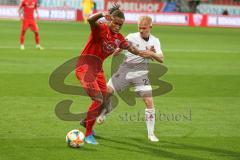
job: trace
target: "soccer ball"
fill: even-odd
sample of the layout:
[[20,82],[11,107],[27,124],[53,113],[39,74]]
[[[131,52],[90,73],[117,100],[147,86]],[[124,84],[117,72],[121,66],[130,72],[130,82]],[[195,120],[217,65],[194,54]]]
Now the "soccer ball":
[[68,145],[69,146],[74,148],[78,148],[83,146],[84,144],[84,138],[85,138],[84,134],[80,131],[76,129],[69,131],[66,136],[66,142]]

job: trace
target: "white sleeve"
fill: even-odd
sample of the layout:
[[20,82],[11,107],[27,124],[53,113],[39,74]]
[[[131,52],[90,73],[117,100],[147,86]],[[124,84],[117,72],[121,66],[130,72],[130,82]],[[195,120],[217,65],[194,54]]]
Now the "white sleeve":
[[158,54],[162,54],[163,56],[162,48],[161,50],[161,45],[159,39],[156,39],[156,43],[155,43],[154,47],[156,50],[157,55]]
[[126,40],[131,42],[132,40],[132,36],[133,35],[129,34],[125,37]]
[[[128,41],[130,44],[131,42],[131,34],[129,34],[125,37],[126,41]],[[123,52],[121,53],[125,54],[129,51],[127,50],[123,50]]]

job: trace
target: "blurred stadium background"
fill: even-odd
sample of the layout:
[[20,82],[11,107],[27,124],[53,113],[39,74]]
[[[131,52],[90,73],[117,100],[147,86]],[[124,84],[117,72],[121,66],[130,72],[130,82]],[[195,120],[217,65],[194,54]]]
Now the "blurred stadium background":
[[[192,26],[199,26],[236,27],[240,27],[240,0],[120,0],[115,2],[117,2],[121,5],[121,9],[125,11],[127,23],[135,23],[138,16],[142,15],[143,13],[151,16],[156,24]],[[83,21],[82,10],[82,0],[40,0],[38,1],[40,8],[40,17],[42,20]],[[19,4],[19,0],[0,0],[0,18],[10,18],[14,19],[18,18],[16,6]],[[104,10],[107,10],[112,4],[116,0],[93,0],[93,12]]]
[[[40,51],[35,49],[35,42],[31,32],[26,33],[26,51],[19,50],[19,38],[21,23],[18,19],[17,10],[18,0],[0,0],[0,120],[0,160],[40,160],[44,159],[59,160],[77,159],[86,160],[94,159],[163,160],[240,160],[240,107],[240,88],[239,84],[240,74],[240,2],[236,0],[198,0],[193,1],[187,0],[124,0],[118,1],[125,13],[127,22],[120,31],[125,35],[137,31],[137,17],[144,14],[150,15],[153,19],[155,24],[151,33],[160,39],[165,58],[164,64],[169,70],[161,79],[174,85],[174,90],[165,95],[154,97],[157,115],[156,126],[156,134],[160,139],[160,143],[151,143],[146,140],[146,129],[143,116],[144,104],[140,99],[134,107],[129,107],[123,100],[119,99],[119,106],[107,120],[105,124],[96,126],[99,146],[86,145],[80,149],[71,149],[66,147],[65,136],[68,131],[80,127],[78,122],[64,121],[60,120],[54,112],[56,104],[62,100],[69,99],[74,101],[71,111],[77,113],[85,111],[90,102],[89,98],[63,94],[53,91],[49,85],[49,77],[54,70],[68,60],[79,55],[87,40],[90,30],[88,24],[83,23],[81,0],[39,0],[40,10],[40,19],[39,24],[41,43],[46,50]],[[95,11],[105,10],[112,4],[114,0],[95,0]],[[64,83],[79,87],[79,83],[73,72]],[[111,75],[111,57],[104,64],[107,80]]]

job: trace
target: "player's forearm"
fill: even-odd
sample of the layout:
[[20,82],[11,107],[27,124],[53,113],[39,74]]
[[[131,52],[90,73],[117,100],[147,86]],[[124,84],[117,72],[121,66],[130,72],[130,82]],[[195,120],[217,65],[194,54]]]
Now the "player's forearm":
[[131,45],[126,49],[133,54],[138,55],[139,55],[143,52],[145,51],[141,51],[134,47],[134,46]]
[[23,6],[22,2],[21,2],[18,7],[18,11],[19,17],[21,17],[21,13],[22,13]]
[[97,20],[98,20],[103,17],[103,13],[101,12],[99,13],[94,14],[90,16],[89,16],[87,20],[90,25],[94,27],[98,24],[96,24]]
[[22,14],[21,15],[22,9],[23,8],[19,7],[18,12],[19,17],[21,18]]
[[38,20],[39,16],[38,8],[34,9],[36,10],[36,14]]
[[21,11],[19,9],[18,12],[19,17],[21,17]]
[[161,54],[153,53],[151,56],[151,58],[159,62],[159,63],[163,63],[164,61],[164,59],[163,54]]

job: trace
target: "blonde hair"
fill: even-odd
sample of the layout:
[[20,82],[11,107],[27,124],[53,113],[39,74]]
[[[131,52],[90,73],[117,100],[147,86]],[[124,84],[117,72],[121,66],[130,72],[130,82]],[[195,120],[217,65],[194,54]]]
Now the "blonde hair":
[[149,16],[140,16],[138,21],[138,25],[139,24],[143,22],[145,22],[145,23],[150,25],[151,27],[152,25],[152,18]]

